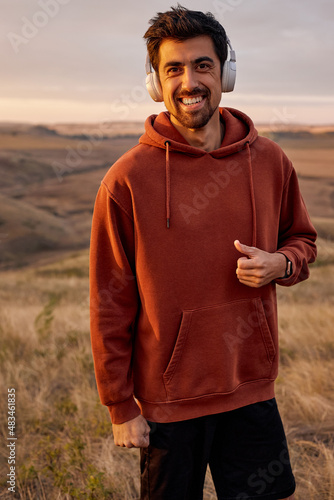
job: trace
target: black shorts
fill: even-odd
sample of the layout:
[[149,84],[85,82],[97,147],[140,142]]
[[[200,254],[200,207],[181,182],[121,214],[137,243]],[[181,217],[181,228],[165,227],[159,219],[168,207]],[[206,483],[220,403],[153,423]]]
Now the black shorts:
[[202,500],[206,469],[209,464],[218,500],[277,500],[289,497],[295,491],[295,482],[290,463],[285,434],[275,399],[271,400],[250,405],[232,411],[174,423],[148,423],[151,427],[150,446],[141,450],[141,500]]

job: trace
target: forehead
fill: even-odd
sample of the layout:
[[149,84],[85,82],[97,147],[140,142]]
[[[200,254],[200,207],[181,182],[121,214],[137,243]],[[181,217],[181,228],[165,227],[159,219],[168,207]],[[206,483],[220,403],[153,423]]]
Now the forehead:
[[199,36],[182,41],[178,41],[173,39],[165,39],[161,44],[159,50],[159,66],[163,64],[164,65],[169,61],[184,63],[193,61],[199,58],[208,56],[210,58],[218,61],[213,42],[209,36],[203,35],[204,36]]

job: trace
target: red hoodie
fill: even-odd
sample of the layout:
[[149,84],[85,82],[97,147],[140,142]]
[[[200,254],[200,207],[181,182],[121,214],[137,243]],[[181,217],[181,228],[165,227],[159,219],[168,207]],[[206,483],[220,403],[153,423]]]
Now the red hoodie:
[[290,162],[278,145],[266,138],[259,137],[251,120],[240,111],[226,108],[220,110],[225,126],[225,136],[220,148],[210,152],[190,146],[172,125],[167,112],[150,116],[145,123],[145,132],[137,145],[125,154],[111,167],[103,180],[96,199],[92,227],[90,261],[91,337],[97,383],[102,403],[108,406],[113,423],[118,424],[136,417],[140,412],[149,421],[172,422],[230,410],[274,397],[274,381],[278,371],[278,336],[275,286],[274,282],[260,288],[252,288],[240,283],[236,275],[237,260],[240,256],[233,244],[234,240],[271,252],[282,251],[292,262],[292,274],[289,278],[275,280],[278,284],[290,286],[309,277],[308,263],[316,260],[315,233],[300,193],[296,174]]

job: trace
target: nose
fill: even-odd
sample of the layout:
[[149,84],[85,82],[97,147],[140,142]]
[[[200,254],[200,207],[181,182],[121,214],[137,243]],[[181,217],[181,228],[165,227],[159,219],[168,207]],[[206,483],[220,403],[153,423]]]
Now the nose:
[[191,68],[185,68],[182,77],[182,89],[189,91],[191,91],[198,86],[198,82],[196,72]]

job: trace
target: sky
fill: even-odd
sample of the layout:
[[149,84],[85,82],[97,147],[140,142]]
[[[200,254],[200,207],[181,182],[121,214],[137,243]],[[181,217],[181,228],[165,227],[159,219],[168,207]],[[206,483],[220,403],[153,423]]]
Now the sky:
[[[152,102],[145,88],[145,65],[146,49],[143,37],[151,19],[158,12],[164,12],[178,3],[165,0],[124,0],[120,1],[108,0],[1,0],[0,45],[1,74],[0,83],[0,121],[39,123],[95,123],[109,121],[143,121],[147,116],[165,110],[164,104]],[[211,11],[226,29],[237,57],[237,79],[234,92],[222,95],[221,106],[238,108],[251,116],[256,123],[283,124],[295,123],[316,125],[334,124],[334,0],[180,0],[180,4],[190,9]]]

